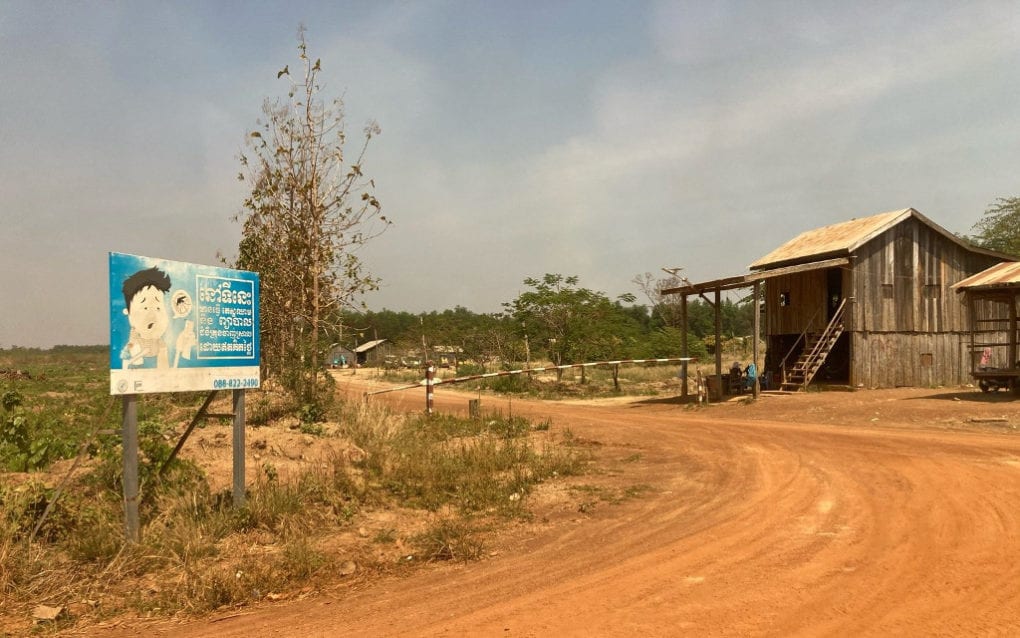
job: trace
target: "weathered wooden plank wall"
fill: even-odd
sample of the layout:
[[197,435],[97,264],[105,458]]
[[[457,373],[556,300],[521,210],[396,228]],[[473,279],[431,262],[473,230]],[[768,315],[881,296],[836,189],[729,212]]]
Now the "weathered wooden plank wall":
[[[852,298],[845,327],[851,332],[851,384],[872,387],[955,385],[968,382],[971,365],[969,322],[965,300],[950,288],[953,284],[998,262],[996,258],[970,251],[914,218],[909,218],[859,248],[853,257],[851,268],[843,270],[843,294]],[[827,288],[826,270],[817,270],[769,279],[766,286],[766,335],[799,334],[813,317],[824,326]],[[791,304],[782,307],[778,300],[785,291]]]
[[[826,280],[825,271],[819,270],[777,277],[768,280],[766,284],[766,335],[791,334],[799,334],[806,328],[814,316],[814,330],[821,330],[827,322],[825,314]],[[788,295],[789,305],[780,305],[780,294]]]
[[858,331],[916,333],[965,332],[968,328],[965,301],[949,287],[957,282],[998,262],[995,258],[969,251],[912,217],[859,248],[854,261],[854,329]]
[[854,350],[851,372],[851,383],[871,388],[879,387],[959,385],[970,381],[969,344],[969,333],[908,334],[904,333],[853,333],[851,346]]

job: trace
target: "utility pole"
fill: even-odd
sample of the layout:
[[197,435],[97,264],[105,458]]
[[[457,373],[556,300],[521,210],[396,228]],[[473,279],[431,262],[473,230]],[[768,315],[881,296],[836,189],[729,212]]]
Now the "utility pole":
[[422,365],[427,367],[429,365],[428,360],[429,362],[428,352],[424,330],[424,315],[420,316],[421,333],[423,353]]

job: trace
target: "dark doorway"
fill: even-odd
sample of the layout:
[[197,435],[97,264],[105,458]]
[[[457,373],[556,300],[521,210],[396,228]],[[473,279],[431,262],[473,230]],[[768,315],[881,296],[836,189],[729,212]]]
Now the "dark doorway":
[[828,270],[826,274],[827,278],[827,320],[831,321],[835,315],[843,298],[842,287],[842,269],[838,268],[833,268]]

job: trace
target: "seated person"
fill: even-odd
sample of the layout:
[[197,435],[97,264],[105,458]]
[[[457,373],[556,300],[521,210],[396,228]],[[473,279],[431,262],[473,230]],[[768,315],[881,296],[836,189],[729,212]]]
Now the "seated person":
[[756,366],[752,361],[744,370],[744,387],[749,390],[753,388],[755,380],[757,376]]
[[729,376],[728,374],[730,392],[731,391],[739,393],[743,387],[742,378],[742,369],[740,363],[735,361],[731,366],[729,370]]
[[985,347],[982,352],[980,360],[979,369],[982,370],[988,370],[991,366],[992,351],[990,347]]

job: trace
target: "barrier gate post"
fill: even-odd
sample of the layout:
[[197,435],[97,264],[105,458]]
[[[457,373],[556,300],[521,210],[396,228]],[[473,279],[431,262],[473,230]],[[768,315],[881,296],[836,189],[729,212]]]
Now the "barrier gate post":
[[428,361],[426,369],[426,414],[430,415],[433,413],[434,397],[434,389],[433,391],[435,369],[434,365]]

